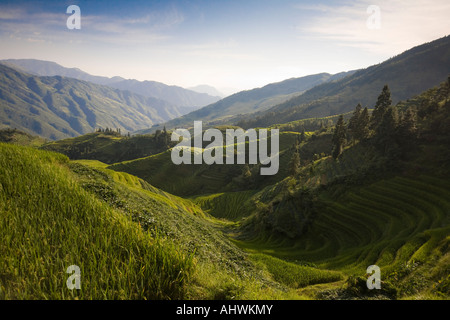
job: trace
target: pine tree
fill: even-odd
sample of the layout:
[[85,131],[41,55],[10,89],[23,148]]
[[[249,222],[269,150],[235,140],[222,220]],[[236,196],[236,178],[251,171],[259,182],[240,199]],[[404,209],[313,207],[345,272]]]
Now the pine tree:
[[408,108],[406,112],[402,117],[399,123],[397,130],[397,140],[403,151],[404,152],[413,149],[415,146],[417,138],[417,113],[412,108]]
[[447,89],[446,94],[446,101],[445,99],[446,103],[445,101],[446,105],[448,103],[448,99],[450,92],[450,77],[449,75],[447,81],[446,85]]
[[362,111],[362,107],[361,104],[358,104],[355,109],[352,116],[349,121],[348,128],[350,135],[351,133],[352,139],[353,141],[358,140],[359,140],[358,135]]
[[357,140],[362,141],[366,140],[369,138],[370,134],[370,128],[369,130],[370,123],[370,119],[369,112],[367,107],[365,107],[360,116],[358,125],[357,130]]
[[299,147],[299,141],[297,140],[293,147],[294,151],[289,164],[289,174],[294,177],[299,173],[301,164],[300,160]]
[[414,138],[417,132],[417,116],[416,111],[409,107],[403,116],[399,124],[399,133],[407,139],[410,138]]
[[374,108],[371,119],[371,128],[375,130],[376,130],[382,121],[382,119],[384,115],[385,114],[392,103],[390,90],[387,84],[383,88],[382,92],[379,96],[376,104]]
[[398,113],[396,108],[391,106],[386,111],[383,117],[381,122],[377,128],[375,135],[375,142],[377,146],[383,154],[390,157],[394,157],[398,150],[398,146],[396,142],[396,138],[398,123]]
[[339,118],[335,128],[334,134],[332,140],[333,146],[333,150],[332,155],[334,159],[337,159],[341,154],[342,153],[345,146],[346,140],[346,128],[342,114]]
[[306,136],[304,127],[303,126],[300,137],[300,142],[304,142],[306,140]]

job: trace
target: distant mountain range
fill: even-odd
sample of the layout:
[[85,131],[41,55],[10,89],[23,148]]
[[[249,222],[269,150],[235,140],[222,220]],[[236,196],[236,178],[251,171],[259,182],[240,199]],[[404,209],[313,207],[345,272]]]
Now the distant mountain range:
[[100,85],[85,81],[59,76],[35,76],[0,64],[0,129],[6,127],[19,129],[23,131],[53,140],[76,136],[91,132],[98,128],[119,128],[124,133],[146,128],[182,115],[180,110],[166,101]]
[[198,85],[198,86],[187,88],[188,89],[196,92],[210,94],[208,95],[224,98],[226,95],[215,88],[211,86],[207,85]]
[[5,60],[0,60],[0,62],[11,67],[18,68],[28,73],[40,76],[62,76],[91,82],[97,84],[105,85],[122,90],[127,90],[148,97],[164,100],[177,107],[185,113],[187,113],[220,100],[220,95],[214,96],[194,90],[190,90],[175,86],[171,86],[155,81],[141,81],[116,77],[111,78],[91,75],[77,68],[66,68],[54,62],[31,59],[9,59]]
[[4,60],[0,60],[0,63],[11,67],[17,69],[21,70],[28,73],[39,76],[60,76],[67,77],[90,82],[103,85],[107,85],[112,83],[121,81],[126,79],[119,77],[114,77],[110,78],[101,76],[95,76],[85,72],[77,68],[70,68],[64,67],[56,63],[51,61],[47,61],[32,59],[6,59]]
[[[301,95],[305,91],[323,83],[335,81],[354,73],[356,71],[350,71],[333,75],[325,73],[290,79],[280,82],[266,85],[266,86],[236,93],[221,100],[215,103],[163,124],[168,128],[173,128],[178,126],[185,127],[189,127],[196,120],[202,120],[211,124],[229,123],[229,119],[246,114],[251,114],[258,111],[266,110],[295,96]],[[151,132],[160,128],[157,126],[142,133]]]
[[361,103],[363,107],[373,108],[374,104],[384,85],[389,85],[393,104],[412,97],[445,81],[450,74],[450,36],[442,38],[413,48],[382,63],[357,71],[352,75],[333,82],[323,83],[283,103],[274,106],[269,109],[260,111],[250,115],[238,116],[230,120],[230,122],[247,128],[266,126],[303,119],[329,116],[345,113],[354,110],[357,104]]
[[[324,117],[350,112],[359,103],[370,108],[385,85],[390,87],[393,103],[412,97],[444,81],[450,74],[450,36],[411,49],[382,63],[363,69],[333,74],[323,73],[292,79],[237,93],[222,99],[210,95],[151,81],[127,80],[119,77],[109,78],[90,75],[76,68],[65,68],[55,63],[36,60],[3,60],[0,70],[0,127],[13,127],[51,139],[71,137],[93,131],[96,127],[110,127],[143,134],[154,132],[158,129],[179,127],[190,128],[195,120],[202,120],[205,126],[224,125],[236,125],[246,128],[264,127],[302,119]],[[213,87],[199,86],[191,89],[219,94]]]
[[325,73],[287,80],[260,88],[237,93],[215,103],[147,130],[140,131],[140,133],[150,133],[165,126],[168,128],[192,126],[194,120],[202,120],[210,125],[235,125],[247,128],[265,127],[303,119],[331,116],[353,111],[358,103],[371,108],[384,85],[389,85],[392,95],[393,103],[409,98],[437,85],[450,75],[450,37],[448,36],[411,49],[382,63],[360,70],[345,72],[334,75]]

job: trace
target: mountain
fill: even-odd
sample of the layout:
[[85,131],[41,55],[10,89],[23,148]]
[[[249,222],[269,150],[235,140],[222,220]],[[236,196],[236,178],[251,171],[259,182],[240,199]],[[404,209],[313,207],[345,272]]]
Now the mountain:
[[117,82],[126,79],[119,77],[113,77],[111,78],[91,75],[77,68],[70,68],[64,67],[54,62],[50,61],[45,61],[33,59],[6,59],[4,60],[0,60],[0,64],[1,63],[16,69],[19,69],[27,73],[39,76],[60,76],[72,78],[85,81],[88,81],[96,84],[107,85],[110,83]]
[[123,80],[115,82],[107,84],[110,86],[122,90],[127,90],[148,97],[152,97],[164,100],[180,108],[184,108],[185,112],[186,113],[199,108],[210,104],[220,100],[220,97],[214,97],[204,93],[200,93],[177,86],[169,86],[159,82],[153,81]]
[[250,128],[288,122],[301,119],[329,116],[348,112],[353,110],[358,103],[371,108],[373,107],[377,97],[384,85],[388,85],[392,94],[393,103],[410,98],[428,89],[437,85],[450,74],[450,37],[448,36],[413,48],[380,64],[369,67],[337,81],[324,83],[313,88],[300,95],[267,110],[261,111],[251,115],[235,117],[232,122],[246,128]]
[[77,68],[66,68],[54,62],[31,59],[7,59],[0,62],[11,67],[17,67],[26,72],[40,76],[63,76],[91,82],[96,84],[107,85],[122,90],[128,90],[146,97],[150,97],[166,101],[182,110],[184,114],[196,109],[218,101],[220,97],[211,96],[205,93],[201,93],[175,86],[171,86],[155,81],[141,81],[116,77],[111,78],[91,75]]
[[[305,91],[325,82],[332,81],[345,77],[354,73],[356,71],[350,71],[333,75],[325,73],[290,79],[280,82],[267,85],[263,87],[237,93],[227,97],[215,103],[163,124],[168,128],[192,126],[194,120],[200,120],[212,124],[225,123],[234,116],[245,114],[251,114],[257,111],[266,110],[273,106],[285,101],[294,96],[298,96]],[[153,131],[160,127],[155,127],[148,131]]]
[[188,89],[196,92],[209,94],[209,95],[218,97],[223,98],[225,97],[225,94],[224,94],[215,88],[211,86],[207,85],[199,85],[197,86],[188,88]]
[[136,94],[84,81],[59,76],[45,77],[30,75],[0,64],[0,128],[14,128],[52,140],[76,136],[91,132],[98,128],[119,128],[124,131],[132,131],[148,127],[168,120],[181,115],[180,110],[165,101]]

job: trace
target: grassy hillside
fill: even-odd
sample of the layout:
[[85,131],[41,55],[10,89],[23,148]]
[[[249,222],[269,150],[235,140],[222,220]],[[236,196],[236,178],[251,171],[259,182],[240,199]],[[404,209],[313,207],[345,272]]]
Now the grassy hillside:
[[[145,233],[122,214],[98,200],[82,188],[68,169],[68,160],[65,156],[1,143],[0,148],[0,214],[1,259],[0,294],[1,299],[129,299],[182,298],[185,293],[185,283],[193,267],[192,256],[185,254],[175,246]],[[81,290],[69,291],[65,284],[69,276],[65,270],[72,265],[78,265],[81,269]]]
[[175,143],[171,142],[169,133],[162,133],[151,135],[123,136],[117,132],[96,132],[77,137],[49,142],[40,147],[44,150],[53,151],[65,154],[71,159],[83,159],[98,160],[110,164],[118,162],[141,158],[160,153],[175,145]]
[[[223,226],[190,201],[159,190],[142,180],[126,173],[108,170],[106,164],[93,160],[70,161],[63,155],[31,148],[0,143],[0,232],[1,248],[0,299],[11,299],[215,299],[300,298],[292,289],[272,279],[241,250],[236,247],[220,230]],[[72,264],[81,268],[81,290],[69,290],[66,285],[69,275],[66,271]]]
[[143,97],[133,93],[74,79],[57,76],[53,77],[40,77],[27,74],[0,64],[0,129],[7,127],[17,129],[52,140],[76,136],[91,132],[98,128],[121,128],[124,133],[149,127],[156,123],[160,123],[181,115],[177,109],[166,102],[152,98]]
[[[275,176],[260,176],[260,165],[250,165],[251,176],[244,179],[243,174],[244,165],[235,164],[231,165],[203,165],[174,165],[171,159],[171,149],[164,152],[140,159],[113,164],[108,168],[118,171],[122,171],[135,175],[168,192],[181,196],[192,196],[204,194],[213,194],[221,192],[233,192],[257,189],[275,183],[288,175],[288,164],[291,158],[295,141],[299,139],[300,133],[296,132],[281,132],[279,141],[280,145],[279,153],[280,169]],[[306,140],[301,144],[300,154],[305,163],[313,160],[315,154],[331,154],[330,132],[325,131],[312,135],[308,134]]]
[[251,190],[247,191],[221,193],[209,195],[203,195],[192,199],[194,203],[198,204],[205,212],[209,213],[215,217],[225,219],[230,221],[234,221],[244,217],[252,212],[253,208],[244,206],[245,202],[256,192]]
[[20,145],[27,146],[31,146],[38,147],[42,145],[48,141],[40,137],[31,135],[16,129],[4,129],[0,131],[0,142],[2,142]]

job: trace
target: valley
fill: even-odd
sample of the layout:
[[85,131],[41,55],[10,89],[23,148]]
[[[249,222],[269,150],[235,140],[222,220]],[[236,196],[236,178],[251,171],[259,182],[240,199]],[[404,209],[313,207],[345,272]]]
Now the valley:
[[[34,76],[0,64],[3,79],[0,89],[2,124],[15,124],[0,131],[0,299],[219,300],[448,300],[450,296],[450,91],[449,37],[410,50],[382,64],[365,69],[336,75],[322,74],[293,79],[233,95],[186,115],[176,114],[169,117],[166,107],[151,109],[146,105],[163,102],[134,93],[61,76]],[[174,163],[172,154],[177,145],[181,127],[186,129],[188,149],[199,159],[206,156],[212,139],[203,136],[213,128],[216,142],[221,141],[213,164],[202,161]],[[260,174],[267,164],[256,161],[227,161],[227,149],[233,158],[250,154],[253,146],[265,144],[277,158],[278,170],[270,175]],[[64,286],[69,265],[80,265],[82,290],[68,291]],[[381,269],[381,289],[369,290],[367,268],[374,265]],[[226,139],[229,132],[242,132],[255,127],[253,139]],[[277,133],[277,148],[269,143],[268,132]],[[204,121],[204,127],[192,125],[192,119]],[[403,65],[415,65],[402,74]]]

